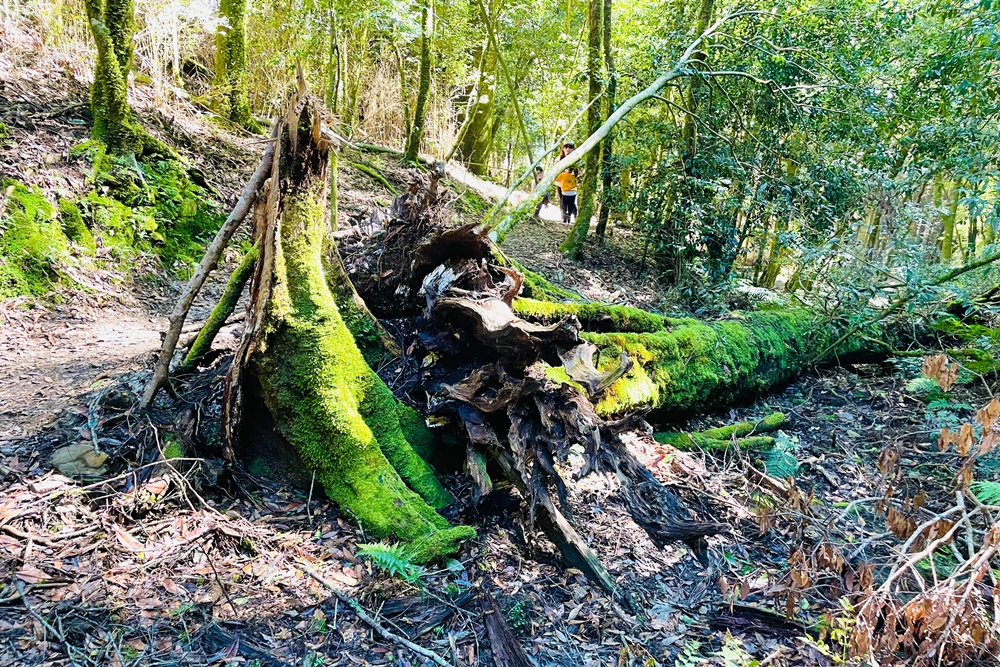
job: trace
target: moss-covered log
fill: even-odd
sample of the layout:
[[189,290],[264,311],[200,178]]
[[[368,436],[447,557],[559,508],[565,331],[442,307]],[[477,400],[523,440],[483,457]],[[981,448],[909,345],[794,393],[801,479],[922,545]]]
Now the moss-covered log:
[[671,445],[683,451],[694,449],[713,450],[724,450],[730,447],[735,441],[740,448],[746,450],[760,450],[769,449],[775,445],[775,438],[759,434],[776,431],[785,423],[786,417],[782,412],[775,412],[756,422],[741,422],[721,427],[707,429],[696,433],[682,432],[666,432],[656,433],[654,437],[659,442]]
[[[728,319],[706,322],[688,318],[668,318],[632,308],[594,304],[556,304],[521,299],[515,303],[515,311],[530,319],[550,322],[566,315],[578,316],[586,329],[580,337],[600,347],[598,369],[607,370],[617,365],[624,350],[636,365],[605,392],[596,405],[599,415],[615,415],[642,408],[653,408],[678,417],[690,412],[746,401],[793,379],[840,337],[846,328],[841,323],[828,321],[804,309],[784,309],[732,314]],[[830,361],[852,359],[875,360],[887,356],[894,346],[860,334],[844,342],[825,356]]]
[[318,131],[319,112],[308,102],[300,116],[294,114],[281,134],[281,148],[271,187],[281,189],[262,199],[276,201],[277,219],[267,215],[262,231],[264,242],[254,288],[253,319],[248,368],[256,378],[279,433],[295,448],[331,498],[375,537],[394,536],[409,542],[415,559],[426,560],[454,550],[458,542],[475,534],[470,527],[452,527],[434,510],[452,500],[426,463],[416,454],[401,428],[398,401],[365,361],[339,311],[323,270],[322,255],[326,228],[327,178],[327,148]]

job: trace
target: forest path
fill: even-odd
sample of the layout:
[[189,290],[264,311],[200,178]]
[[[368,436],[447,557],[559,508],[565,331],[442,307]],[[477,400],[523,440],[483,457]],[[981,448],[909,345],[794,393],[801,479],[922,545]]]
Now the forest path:
[[[160,282],[147,286],[136,296],[103,297],[68,295],[66,303],[52,306],[17,298],[0,304],[0,405],[0,445],[35,435],[65,408],[79,404],[79,396],[107,378],[126,372],[150,368],[167,325],[166,315],[176,300],[181,283]],[[222,291],[232,267],[228,266],[214,272],[193,305],[186,322],[185,332],[195,330],[207,317]],[[218,345],[235,344],[237,330],[233,324],[219,333]]]
[[64,408],[77,401],[79,395],[104,378],[118,373],[145,367],[160,343],[159,332],[165,328],[166,318],[115,304],[95,307],[57,307],[51,311],[36,307],[30,310],[10,306],[0,309],[3,325],[0,329],[0,377],[6,378],[0,385],[0,442],[20,439],[34,434]]

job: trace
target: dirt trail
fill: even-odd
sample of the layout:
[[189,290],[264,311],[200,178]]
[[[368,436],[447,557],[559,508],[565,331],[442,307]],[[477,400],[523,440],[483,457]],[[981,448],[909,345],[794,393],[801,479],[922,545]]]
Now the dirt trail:
[[78,308],[47,311],[37,308],[30,310],[10,306],[0,309],[3,325],[0,329],[0,375],[4,380],[0,385],[0,442],[19,439],[34,433],[90,386],[107,376],[148,365],[150,355],[159,347],[159,335],[166,319],[117,305],[87,309]]

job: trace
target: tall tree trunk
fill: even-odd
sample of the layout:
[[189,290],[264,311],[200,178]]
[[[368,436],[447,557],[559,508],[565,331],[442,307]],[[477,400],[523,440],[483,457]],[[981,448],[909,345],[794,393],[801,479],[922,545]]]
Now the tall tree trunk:
[[248,63],[246,49],[246,20],[247,0],[220,0],[220,14],[225,20],[225,25],[220,24],[216,37],[216,83],[223,92],[226,115],[233,122],[253,132],[259,132],[261,128],[251,112],[248,96]]
[[166,149],[162,144],[148,135],[136,122],[128,103],[127,82],[133,56],[134,10],[133,0],[85,0],[85,8],[97,51],[97,59],[91,91],[91,108],[94,121],[92,136],[106,144],[109,152],[114,155],[134,155],[143,153],[145,149],[157,150]]
[[[601,158],[600,148],[596,145],[586,156],[583,178],[580,186],[578,215],[566,239],[560,248],[570,259],[576,260],[584,245],[594,211]],[[602,125],[601,106],[595,102],[601,94],[601,0],[589,0],[588,9],[588,98],[590,105],[588,112],[588,135],[594,135]]]
[[472,94],[476,96],[471,120],[460,144],[459,150],[460,158],[470,171],[481,176],[487,174],[493,147],[494,110],[497,80],[497,55],[491,39],[485,39],[483,47],[482,65],[478,82]]
[[[596,234],[599,244],[603,246],[607,225],[612,207],[611,196],[614,172],[613,144],[614,134],[613,129],[602,143],[602,195]],[[611,45],[612,31],[612,22],[611,18],[612,0],[604,0],[603,15],[603,47],[605,66],[608,78],[607,99],[607,113],[606,118],[611,116],[616,109],[617,74],[614,65]]]
[[[255,377],[278,432],[313,470],[326,493],[375,537],[395,536],[407,542],[414,558],[421,561],[454,551],[458,542],[475,534],[471,527],[451,527],[433,508],[449,503],[450,497],[406,439],[400,423],[400,406],[388,388],[366,363],[342,317],[326,279],[321,256],[327,229],[328,145],[321,135],[318,102],[304,96],[304,85],[300,84],[299,100],[293,100],[279,139],[268,192],[262,197],[257,234],[262,243],[254,281],[248,327],[227,383],[227,423],[237,418],[246,378]],[[301,114],[293,112],[297,101],[305,102]]]
[[943,263],[950,263],[953,258],[954,252],[955,227],[957,218],[959,197],[957,183],[951,188],[951,197],[948,210],[942,217],[941,256]]
[[404,155],[404,159],[411,162],[416,162],[423,136],[426,119],[426,110],[430,87],[431,71],[431,42],[433,31],[433,9],[432,0],[425,0],[422,9],[422,20],[421,53],[418,94],[412,123],[408,135]]

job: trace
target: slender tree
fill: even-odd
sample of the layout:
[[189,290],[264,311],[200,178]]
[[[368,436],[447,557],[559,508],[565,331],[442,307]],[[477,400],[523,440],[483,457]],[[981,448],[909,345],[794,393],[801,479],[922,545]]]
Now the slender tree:
[[127,82],[133,58],[134,8],[133,0],[85,0],[85,9],[97,51],[97,59],[91,91],[91,108],[94,121],[92,137],[105,143],[111,155],[137,155],[146,152],[170,152],[163,144],[146,133],[136,120],[128,102]]
[[[593,215],[601,156],[600,148],[596,147],[586,154],[584,172],[579,195],[580,203],[577,218],[560,249],[571,259],[576,259],[583,247]],[[588,97],[590,104],[588,111],[588,135],[594,135],[602,125],[601,106],[595,102],[601,94],[601,0],[588,0]]]
[[429,95],[432,63],[431,54],[431,42],[433,31],[433,16],[434,12],[432,0],[424,0],[422,7],[422,24],[421,51],[418,94],[414,112],[413,121],[410,126],[406,143],[404,159],[411,162],[416,162],[423,136],[427,112],[427,101]]
[[482,64],[478,81],[471,94],[476,98],[471,112],[472,117],[460,143],[458,152],[463,163],[476,175],[485,175],[488,171],[489,163],[493,147],[495,98],[497,81],[497,55],[491,39],[486,38],[483,43]]
[[[596,230],[596,234],[599,244],[603,245],[611,208],[611,195],[613,182],[614,164],[613,150],[614,130],[612,129],[602,143],[601,173],[602,177],[601,194],[601,203]],[[608,81],[608,85],[606,93],[607,103],[607,113],[605,118],[609,118],[616,110],[617,75],[614,65],[611,43],[612,31],[612,22],[611,18],[612,0],[604,0],[602,23],[603,27],[603,52]]]

